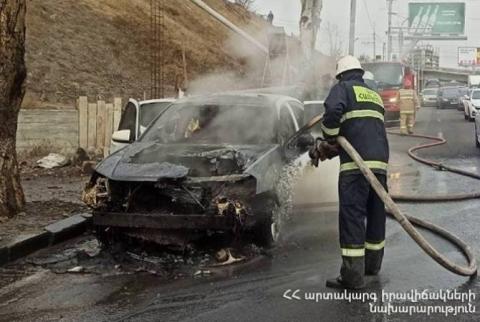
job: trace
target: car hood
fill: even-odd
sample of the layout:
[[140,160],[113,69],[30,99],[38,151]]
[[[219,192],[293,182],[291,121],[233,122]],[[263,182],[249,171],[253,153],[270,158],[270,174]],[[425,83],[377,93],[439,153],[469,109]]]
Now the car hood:
[[472,105],[476,106],[480,106],[480,99],[472,99],[471,101]]
[[147,181],[154,182],[162,180],[177,180],[188,177],[207,177],[235,175],[249,173],[250,169],[255,168],[258,163],[275,150],[277,157],[280,146],[276,145],[229,145],[223,144],[213,145],[197,144],[193,145],[187,144],[162,144],[151,142],[136,142],[131,145],[111,155],[97,165],[96,172],[112,180],[123,181]]

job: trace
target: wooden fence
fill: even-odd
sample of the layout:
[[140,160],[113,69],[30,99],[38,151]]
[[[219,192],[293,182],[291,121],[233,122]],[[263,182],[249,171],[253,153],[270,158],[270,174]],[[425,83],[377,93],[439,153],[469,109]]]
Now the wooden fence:
[[78,100],[78,112],[79,146],[80,147],[86,150],[93,149],[107,155],[109,151],[110,143],[112,134],[118,127],[120,121],[122,106],[122,102],[121,98],[114,98],[113,104],[100,100],[95,103],[89,103],[87,97],[81,96]]
[[[87,97],[80,97],[77,101],[77,108],[67,106],[55,109],[22,109],[19,114],[17,134],[17,151],[22,152],[27,152],[39,149],[42,153],[51,152],[72,153],[79,147],[88,150],[95,150],[97,154],[108,155],[112,133],[117,129],[120,120],[122,108],[122,102],[121,98],[114,98],[113,103],[107,103],[101,99],[95,103],[88,102]],[[49,151],[42,151],[46,149]]]

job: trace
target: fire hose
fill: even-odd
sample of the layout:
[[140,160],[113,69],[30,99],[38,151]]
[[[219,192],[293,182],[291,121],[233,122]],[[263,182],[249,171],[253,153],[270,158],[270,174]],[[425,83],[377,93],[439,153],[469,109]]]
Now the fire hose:
[[[388,214],[396,219],[412,239],[435,261],[448,270],[456,274],[464,276],[477,276],[477,265],[474,253],[469,245],[453,234],[440,227],[422,219],[404,214],[378,180],[352,145],[343,137],[338,136],[337,142],[356,164],[360,170],[377,194],[385,204]],[[418,230],[414,227],[417,226],[426,229],[439,236],[449,241],[460,249],[468,261],[468,266],[461,266],[451,261],[432,246]],[[418,150],[446,143],[445,139],[435,138],[437,142],[416,147],[409,149],[409,155],[416,160],[423,163],[454,172],[466,175],[463,170],[447,167],[438,163],[418,157],[413,153]],[[307,130],[311,128],[322,120],[323,114],[314,118],[298,131],[289,141],[289,144]],[[404,197],[403,201],[409,200],[414,201],[451,201],[451,198],[436,197],[420,198],[405,196],[397,196]],[[468,173],[468,176],[475,177],[478,175]],[[471,198],[460,198],[452,200],[462,200]],[[420,136],[415,136],[433,139],[433,137]],[[459,195],[456,197],[463,197],[463,195]]]
[[[446,144],[448,142],[443,138],[431,136],[414,134],[409,134],[404,136],[415,138],[427,139],[433,141],[432,143],[421,144],[413,147],[408,150],[408,155],[413,159],[421,163],[432,167],[438,170],[450,172],[480,180],[480,175],[476,173],[465,171],[465,170],[449,166],[436,161],[425,159],[415,154],[416,151]],[[406,202],[408,201],[413,202],[427,202],[450,201],[459,201],[463,200],[476,199],[480,198],[480,192],[474,192],[476,193],[452,194],[447,195],[425,196],[399,195],[391,195],[393,200]],[[389,134],[393,135],[403,135],[401,134],[396,132],[388,131]]]

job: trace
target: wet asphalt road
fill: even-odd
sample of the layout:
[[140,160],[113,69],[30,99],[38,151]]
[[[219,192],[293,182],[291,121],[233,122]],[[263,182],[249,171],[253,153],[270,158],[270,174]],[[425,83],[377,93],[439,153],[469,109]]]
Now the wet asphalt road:
[[[168,281],[144,274],[102,276],[86,274],[55,274],[46,270],[40,270],[15,283],[0,289],[0,321],[38,321],[42,320],[89,321],[351,321],[400,321],[411,318],[417,320],[454,320],[461,321],[480,320],[480,282],[449,273],[425,255],[393,221],[388,221],[386,254],[381,276],[368,279],[368,287],[362,296],[364,300],[305,300],[305,293],[314,292],[324,296],[343,295],[325,287],[325,279],[336,276],[340,263],[338,241],[336,204],[331,204],[329,208],[318,209],[313,206],[297,206],[284,245],[273,250],[272,256],[260,256],[248,263],[213,271],[213,276],[196,279],[188,278]],[[429,194],[478,191],[480,186],[478,181],[436,171],[412,161],[404,153],[408,147],[422,140],[391,136],[391,191],[412,194]],[[473,139],[473,123],[464,121],[462,113],[454,110],[437,110],[425,107],[419,114],[415,130],[419,133],[441,135],[449,140],[448,146],[438,147],[422,154],[429,157],[440,159],[449,164],[480,172],[480,152],[475,147]],[[448,290],[471,293],[476,296],[470,303],[477,312],[446,317],[439,313],[428,316],[424,314],[401,314],[371,313],[373,303],[377,309],[381,304],[374,302],[374,296],[381,297],[382,292],[394,292],[398,296],[413,290],[427,290],[433,294]],[[450,203],[432,204],[404,204],[400,206],[411,214],[427,219],[457,234],[473,247],[476,256],[480,258],[480,200]],[[407,308],[411,305],[439,306],[438,310],[450,305],[459,306],[469,304],[457,301],[446,303],[439,300],[427,300],[415,304],[403,299],[397,299],[390,304],[395,307]],[[454,247],[428,233],[427,238],[452,259],[464,264],[463,258]],[[284,298],[286,290],[297,291],[300,300]]]

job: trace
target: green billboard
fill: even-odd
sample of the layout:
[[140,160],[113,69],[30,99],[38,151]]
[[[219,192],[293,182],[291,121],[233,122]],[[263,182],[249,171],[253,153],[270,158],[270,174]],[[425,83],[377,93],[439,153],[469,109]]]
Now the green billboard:
[[416,2],[414,3],[409,3],[409,25],[411,33],[420,34],[437,34],[460,35],[464,34],[465,30],[465,3],[457,2]]

